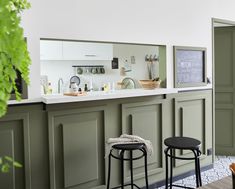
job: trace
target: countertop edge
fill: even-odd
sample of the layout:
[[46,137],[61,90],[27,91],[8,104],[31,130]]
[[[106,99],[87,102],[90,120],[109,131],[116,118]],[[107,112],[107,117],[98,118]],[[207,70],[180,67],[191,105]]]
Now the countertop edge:
[[8,105],[16,105],[31,104],[36,103],[53,104],[66,103],[77,102],[92,101],[103,100],[107,100],[125,98],[151,96],[159,95],[172,94],[182,92],[193,91],[202,90],[206,90],[211,89],[212,91],[212,85],[208,85],[210,86],[199,87],[183,88],[164,88],[151,90],[141,89],[133,89],[122,91],[123,90],[113,92],[98,94],[100,95],[91,95],[75,97],[71,96],[63,96],[55,95],[54,97],[46,96],[47,95],[37,98],[27,99],[23,99],[20,101],[14,100],[10,100],[8,101]]
[[10,105],[19,105],[26,104],[41,103],[42,102],[42,98],[40,96],[39,98],[25,99],[19,100],[21,101],[13,100],[9,100],[7,104]]
[[175,89],[156,89],[152,90],[136,89],[135,90],[131,89],[132,90],[118,91],[114,92],[106,93],[99,95],[91,95],[76,97],[71,96],[67,97],[49,98],[45,97],[47,96],[42,97],[43,102],[46,104],[69,103],[72,102],[95,101],[100,100],[107,100],[125,98],[138,97],[151,96],[169,94],[175,93],[179,92]]

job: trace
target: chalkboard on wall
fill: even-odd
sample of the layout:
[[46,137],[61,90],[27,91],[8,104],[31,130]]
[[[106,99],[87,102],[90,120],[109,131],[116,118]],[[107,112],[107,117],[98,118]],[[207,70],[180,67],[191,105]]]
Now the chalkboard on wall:
[[206,48],[194,47],[184,47],[174,46],[174,58],[175,78],[175,87],[187,87],[202,86],[206,85]]

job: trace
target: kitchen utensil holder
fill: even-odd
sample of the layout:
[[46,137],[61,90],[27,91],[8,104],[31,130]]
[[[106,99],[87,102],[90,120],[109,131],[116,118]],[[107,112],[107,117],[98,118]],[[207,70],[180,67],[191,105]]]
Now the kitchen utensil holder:
[[103,65],[74,65],[71,67],[77,67],[88,68],[99,67],[100,68],[105,66]]
[[[83,69],[83,70],[83,71],[78,73],[79,75],[80,73],[80,75],[84,73],[99,74],[105,74],[105,72],[104,65],[73,65],[72,67],[76,69],[81,68],[79,69]],[[84,71],[85,68],[87,70],[85,71]]]
[[156,54],[154,55],[148,55],[148,53],[145,57],[145,61],[147,62],[151,61],[149,62],[155,61],[159,61],[159,59]]

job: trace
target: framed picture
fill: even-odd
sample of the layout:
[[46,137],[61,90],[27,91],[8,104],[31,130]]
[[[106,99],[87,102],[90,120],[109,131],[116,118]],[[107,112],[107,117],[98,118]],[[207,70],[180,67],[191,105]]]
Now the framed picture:
[[118,58],[114,57],[112,61],[112,69],[118,69],[119,67],[119,63]]
[[[27,85],[24,80],[23,80],[19,71],[17,71],[17,79],[15,80],[16,86],[18,90],[18,91],[21,95],[22,100],[23,99],[27,99],[28,97],[28,90]],[[10,101],[11,100],[16,100],[16,95],[14,89],[11,93]]]
[[207,77],[206,72],[207,74],[206,67],[206,48],[196,47],[190,47],[174,46],[174,85],[176,88],[187,87],[205,86],[207,83]]

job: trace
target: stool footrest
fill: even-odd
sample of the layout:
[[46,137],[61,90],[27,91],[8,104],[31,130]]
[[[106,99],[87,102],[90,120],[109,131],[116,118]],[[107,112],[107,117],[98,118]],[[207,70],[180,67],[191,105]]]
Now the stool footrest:
[[[117,189],[123,187],[121,186],[122,185],[111,188],[112,189]],[[134,186],[139,189],[142,189],[140,187],[133,183],[133,187]],[[131,186],[131,183],[128,183],[124,185],[124,187],[127,186]]]
[[[190,189],[196,189],[194,188],[185,186],[172,184],[172,186],[181,188]],[[168,187],[169,187],[169,186],[168,185]]]

